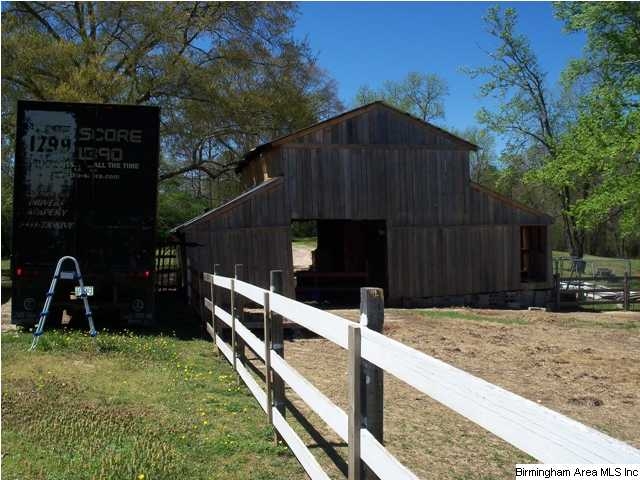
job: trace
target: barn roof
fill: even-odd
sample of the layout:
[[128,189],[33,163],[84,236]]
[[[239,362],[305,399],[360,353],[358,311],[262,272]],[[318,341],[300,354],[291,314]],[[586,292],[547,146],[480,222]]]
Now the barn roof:
[[170,230],[171,234],[198,222],[204,219],[222,214],[232,209],[248,200],[253,196],[262,192],[267,191],[276,186],[282,183],[283,177],[275,177],[266,180],[258,185],[251,188],[229,201],[219,206],[187,221],[182,224],[177,226]]
[[476,145],[466,140],[430,123],[424,121],[414,116],[383,101],[376,101],[348,111],[286,135],[282,136],[260,145],[247,152],[236,168],[236,173],[238,173],[255,158],[260,154],[274,147],[291,141],[300,136],[308,134],[332,124],[338,123],[359,115],[375,107],[383,107],[405,116],[425,127],[437,130],[462,148],[474,151],[479,150]]

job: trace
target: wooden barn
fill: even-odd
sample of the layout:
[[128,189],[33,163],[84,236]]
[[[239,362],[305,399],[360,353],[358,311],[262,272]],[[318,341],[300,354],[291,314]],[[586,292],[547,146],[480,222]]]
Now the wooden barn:
[[[471,305],[546,304],[552,283],[551,256],[548,227],[551,217],[491,191],[469,180],[469,156],[478,147],[433,125],[424,122],[382,102],[374,102],[267,143],[248,152],[237,169],[247,190],[242,195],[173,229],[190,246],[185,249],[192,279],[202,272],[211,272],[217,263],[223,275],[232,275],[234,264],[242,264],[244,280],[267,288],[269,271],[278,268],[285,272],[285,294],[318,301],[336,294],[356,299],[359,286],[384,287],[387,305]],[[318,246],[313,253],[313,262],[306,271],[293,272],[291,224],[296,221],[316,221]]]

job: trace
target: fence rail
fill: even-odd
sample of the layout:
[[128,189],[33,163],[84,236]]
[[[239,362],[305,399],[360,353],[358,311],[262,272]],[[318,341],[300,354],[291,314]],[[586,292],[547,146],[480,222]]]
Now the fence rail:
[[[618,463],[627,464],[640,463],[640,451],[565,416],[483,380],[368,328],[367,308],[361,310],[360,323],[356,323],[237,279],[206,273],[201,278],[210,285],[211,298],[203,298],[204,308],[211,313],[212,323],[206,322],[206,328],[220,351],[233,366],[261,407],[268,415],[273,426],[289,446],[311,479],[327,479],[327,475],[304,443],[287,422],[273,386],[277,378],[284,382],[334,431],[349,445],[349,479],[360,478],[361,469],[353,466],[362,460],[380,479],[418,478],[409,469],[399,462],[361,422],[360,397],[362,377],[358,373],[362,362],[367,361],[462,415],[543,463]],[[348,413],[336,405],[285,360],[282,348],[277,342],[272,320],[278,314],[348,350],[350,403]],[[233,307],[239,295],[263,307],[264,313],[265,341],[259,338],[243,325]],[[243,363],[237,347],[241,340],[266,364],[265,392]],[[214,286],[227,291],[231,313],[220,307]],[[232,329],[231,345],[223,340],[219,328],[220,323]]]

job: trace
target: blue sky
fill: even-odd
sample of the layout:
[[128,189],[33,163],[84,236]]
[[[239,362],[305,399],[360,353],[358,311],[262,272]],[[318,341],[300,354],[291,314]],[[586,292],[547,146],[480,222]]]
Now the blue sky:
[[[448,81],[450,93],[445,102],[446,118],[440,124],[461,129],[476,124],[475,114],[481,106],[491,107],[491,101],[478,98],[480,80],[473,80],[459,71],[460,67],[484,65],[489,61],[483,50],[490,51],[496,44],[486,31],[482,18],[493,2],[300,2],[300,13],[294,33],[299,38],[307,38],[321,65],[338,83],[340,97],[347,107],[351,106],[358,86],[365,84],[375,88],[388,79],[399,80],[411,71],[436,73]],[[562,23],[554,18],[552,5],[547,2],[508,2],[500,5],[516,9],[519,17],[519,31],[527,35],[543,69],[547,72],[550,87],[556,83],[563,68],[569,59],[580,56],[585,40],[582,34],[567,34],[562,31]],[[500,139],[498,145],[504,145]]]

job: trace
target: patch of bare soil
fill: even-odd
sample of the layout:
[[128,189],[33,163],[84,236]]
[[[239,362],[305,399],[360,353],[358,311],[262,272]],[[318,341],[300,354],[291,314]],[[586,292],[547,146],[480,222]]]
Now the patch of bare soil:
[[[385,334],[406,344],[635,446],[640,446],[640,314],[623,312],[607,313],[558,313],[469,309],[416,311],[388,309],[385,318]],[[396,456],[422,478],[456,479],[513,478],[515,464],[535,461],[476,425],[391,376],[385,375],[385,444]],[[346,387],[347,367],[345,351],[325,339],[304,338],[286,342],[285,356],[289,362],[337,404],[346,410],[347,391]],[[304,434],[308,444],[333,477],[346,467],[346,446],[292,391],[287,391],[295,410],[301,411],[317,431],[311,435]],[[333,312],[353,320],[359,318],[356,309]]]

